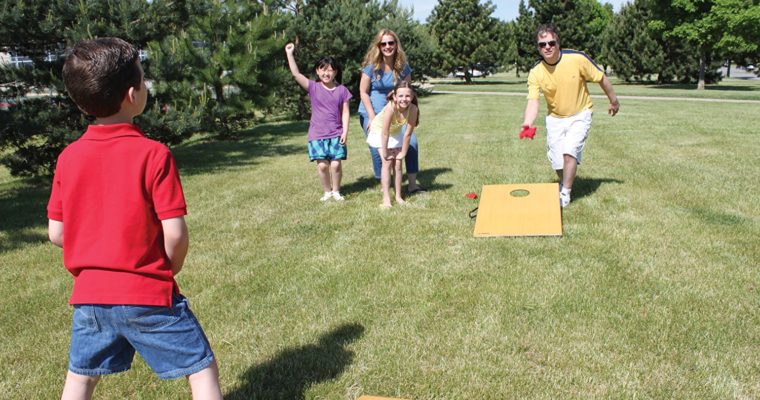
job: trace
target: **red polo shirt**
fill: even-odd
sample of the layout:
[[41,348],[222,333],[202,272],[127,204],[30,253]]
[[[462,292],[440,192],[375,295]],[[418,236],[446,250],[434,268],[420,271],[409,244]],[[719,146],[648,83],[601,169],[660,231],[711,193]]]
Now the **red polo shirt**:
[[178,291],[164,247],[161,220],[186,215],[186,206],[177,168],[169,149],[161,143],[146,138],[137,126],[130,124],[90,125],[82,137],[65,148],[58,159],[48,206],[48,219],[64,222],[63,258],[65,266],[75,278],[70,304],[120,304],[170,306],[172,292]]

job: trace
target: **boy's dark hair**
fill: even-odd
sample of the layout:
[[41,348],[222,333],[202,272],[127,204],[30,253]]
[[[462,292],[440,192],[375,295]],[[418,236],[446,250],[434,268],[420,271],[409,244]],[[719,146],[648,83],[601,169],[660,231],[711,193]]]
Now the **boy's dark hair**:
[[535,38],[537,38],[542,35],[548,33],[552,33],[557,41],[558,45],[560,44],[560,36],[556,28],[553,24],[549,23],[545,24],[541,24],[537,29],[536,33]]
[[122,100],[130,87],[140,89],[142,76],[137,62],[139,54],[136,48],[122,39],[111,37],[83,41],[75,45],[68,56],[63,67],[63,80],[68,93],[80,109],[86,114],[98,117],[106,117],[117,113],[120,109]]
[[342,70],[341,66],[338,61],[334,58],[330,56],[326,56],[318,60],[315,64],[313,70],[316,76],[318,69],[328,66],[332,68],[336,72],[335,79],[336,82],[341,83],[342,79]]

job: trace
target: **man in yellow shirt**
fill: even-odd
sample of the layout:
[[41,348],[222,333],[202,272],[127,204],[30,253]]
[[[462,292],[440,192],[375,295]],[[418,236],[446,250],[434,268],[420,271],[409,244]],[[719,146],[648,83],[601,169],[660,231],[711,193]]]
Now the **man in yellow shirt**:
[[620,106],[615,91],[601,68],[588,56],[578,50],[560,50],[560,37],[553,25],[546,24],[539,27],[536,34],[538,50],[542,58],[531,70],[528,77],[528,101],[524,115],[523,129],[532,128],[539,109],[539,94],[543,93],[548,109],[546,118],[547,136],[547,155],[560,180],[560,205],[564,208],[570,203],[572,186],[576,175],[577,166],[581,161],[583,148],[591,126],[592,114],[592,103],[587,86],[588,81],[597,82],[608,97],[610,103],[608,111],[611,116],[617,115]]

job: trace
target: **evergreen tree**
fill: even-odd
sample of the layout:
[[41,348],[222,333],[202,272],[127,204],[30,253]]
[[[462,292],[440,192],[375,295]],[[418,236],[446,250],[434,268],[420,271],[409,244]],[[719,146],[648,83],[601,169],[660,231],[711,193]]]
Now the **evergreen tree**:
[[613,17],[612,23],[608,25],[603,48],[609,63],[617,76],[627,81],[632,80],[647,80],[662,70],[665,59],[665,51],[648,27],[648,22],[651,18],[651,12],[638,1],[623,6],[618,14]]
[[95,0],[75,3],[63,0],[50,1],[34,0],[5,0],[0,7],[0,47],[3,51],[31,58],[31,64],[16,67],[9,65],[0,67],[1,98],[15,101],[15,106],[0,113],[0,162],[10,169],[11,175],[24,176],[48,174],[52,173],[57,156],[65,145],[77,138],[87,125],[86,119],[66,95],[61,76],[65,48],[82,39],[100,36],[119,36],[140,46],[147,39],[149,30],[145,26],[145,20],[140,17],[150,5],[144,1],[136,0],[120,1]]
[[539,55],[536,48],[536,38],[535,34],[539,24],[532,10],[526,5],[524,0],[520,0],[518,11],[518,16],[514,22],[514,29],[517,52],[516,68],[519,77],[519,72],[528,72],[536,63],[540,56]]
[[465,79],[468,84],[472,82],[471,69],[480,63],[487,67],[495,65],[498,59],[498,50],[494,42],[497,33],[496,28],[496,19],[491,16],[495,8],[489,0],[482,4],[478,0],[439,0],[428,19],[431,32],[437,39],[440,47],[444,55],[443,66],[450,71],[460,67],[465,67]]
[[518,56],[518,51],[515,31],[515,24],[510,22],[498,21],[497,20],[495,30],[495,39],[494,43],[496,47],[498,65],[504,70],[515,68],[519,78],[519,72],[516,67]]
[[[530,0],[529,4],[534,11],[534,18],[540,24],[551,23],[556,26],[561,37],[561,48],[569,48],[584,51],[601,63],[602,49],[602,39],[606,28],[612,17],[612,8],[602,6],[597,0],[576,0],[566,1],[544,0]],[[535,49],[535,38],[531,37],[532,44]]]
[[183,10],[190,18],[186,27],[161,39],[149,43],[150,57],[149,72],[155,83],[153,88],[154,104],[147,116],[153,119],[148,123],[153,129],[175,137],[183,137],[203,128],[227,137],[236,129],[254,119],[254,111],[270,108],[274,103],[273,90],[285,79],[284,70],[272,67],[279,65],[280,51],[284,44],[284,39],[274,34],[284,28],[283,18],[272,6],[273,2],[253,2],[241,0],[206,0],[187,2]]

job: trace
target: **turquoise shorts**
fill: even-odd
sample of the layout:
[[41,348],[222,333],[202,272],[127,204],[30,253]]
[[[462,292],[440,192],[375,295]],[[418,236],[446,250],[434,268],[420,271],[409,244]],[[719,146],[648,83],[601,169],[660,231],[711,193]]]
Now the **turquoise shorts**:
[[309,161],[322,160],[347,160],[347,147],[343,144],[340,143],[340,137],[334,137],[336,138],[310,140],[308,143]]

